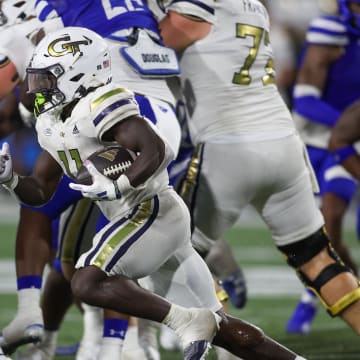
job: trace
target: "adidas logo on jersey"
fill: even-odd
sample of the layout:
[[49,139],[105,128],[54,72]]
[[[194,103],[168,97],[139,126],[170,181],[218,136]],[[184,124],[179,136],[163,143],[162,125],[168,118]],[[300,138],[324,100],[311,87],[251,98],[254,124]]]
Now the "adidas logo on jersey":
[[72,132],[73,135],[76,135],[80,133],[76,125],[75,125]]

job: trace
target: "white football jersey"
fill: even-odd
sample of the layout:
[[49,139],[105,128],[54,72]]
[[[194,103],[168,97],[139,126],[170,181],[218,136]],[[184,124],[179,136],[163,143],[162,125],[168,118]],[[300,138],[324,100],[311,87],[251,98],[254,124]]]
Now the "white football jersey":
[[181,14],[185,14],[188,16],[193,16],[213,24],[215,21],[215,9],[214,11],[215,1],[213,0],[200,0],[196,1],[186,0],[179,0],[175,1],[167,0],[149,0],[148,5],[157,18],[157,19],[161,20],[166,14],[170,10]]
[[[62,121],[58,110],[48,111],[39,116],[36,123],[36,127],[39,143],[61,166],[65,174],[75,179],[78,170],[84,160],[96,151],[104,147],[105,143],[102,139],[104,133],[117,123],[130,116],[139,114],[138,106],[131,92],[112,83],[96,90],[80,100],[74,108],[70,117]],[[104,214],[110,219],[121,216],[134,206],[160,192],[168,187],[168,178],[166,166],[173,158],[174,154],[167,142],[152,123],[148,121],[150,125],[164,141],[166,149],[166,159],[162,168],[157,170],[145,183],[118,200],[110,201],[99,201],[99,205]]]
[[215,5],[216,21],[209,35],[202,40],[195,43],[185,51],[181,59],[181,77],[183,91],[186,99],[189,116],[189,126],[192,139],[195,144],[204,141],[231,142],[261,140],[279,138],[295,132],[291,116],[276,87],[273,55],[269,32],[269,16],[264,6],[258,0],[218,0]]

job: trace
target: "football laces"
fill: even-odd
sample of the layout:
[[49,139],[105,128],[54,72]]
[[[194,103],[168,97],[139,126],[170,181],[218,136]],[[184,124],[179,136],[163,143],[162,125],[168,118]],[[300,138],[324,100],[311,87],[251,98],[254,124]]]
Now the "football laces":
[[103,172],[104,176],[109,176],[123,173],[125,171],[131,166],[132,162],[128,160],[126,161],[112,165],[108,167],[104,168]]

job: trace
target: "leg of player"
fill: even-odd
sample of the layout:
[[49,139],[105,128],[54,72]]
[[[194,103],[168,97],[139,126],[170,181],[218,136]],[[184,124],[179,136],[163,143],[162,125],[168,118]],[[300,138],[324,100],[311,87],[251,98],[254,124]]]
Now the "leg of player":
[[[139,329],[139,319],[130,316],[129,322],[129,326],[125,338],[123,349],[122,356],[124,360],[135,360],[140,359],[153,360],[160,360],[160,353],[156,349],[156,344],[154,348],[145,348],[140,344]],[[154,324],[153,321],[149,323]]]
[[280,251],[285,255],[289,264],[296,269],[298,274],[305,285],[315,292],[331,316],[335,316],[339,315],[345,322],[349,324],[356,333],[360,335],[360,293],[359,280],[341,260],[333,249],[323,229],[321,229],[308,237],[295,243],[283,246],[279,246]]
[[58,262],[54,262],[54,265],[48,275],[46,281],[42,295],[41,302],[41,307],[43,312],[44,328],[44,335],[42,341],[36,345],[32,344],[27,346],[16,353],[17,360],[35,360],[40,358],[42,360],[52,359],[55,355],[58,332],[63,320],[63,318],[69,308],[73,302],[73,298],[69,282],[63,276]]
[[100,349],[102,335],[103,329],[103,309],[95,306],[91,306],[84,303],[82,303],[81,306],[83,310],[83,333],[78,350],[76,354],[76,360],[93,360],[97,359]]
[[334,248],[340,257],[344,262],[348,266],[353,270],[356,275],[358,273],[358,269],[357,265],[351,255],[348,248],[344,242],[343,237],[343,220],[349,204],[350,198],[348,202],[344,199],[331,192],[327,192],[323,195],[322,202],[322,211],[324,216],[326,228]]
[[[158,340],[158,335],[161,324],[148,320],[143,319],[139,318],[141,319],[137,319],[138,327],[138,338],[139,344],[144,351],[146,360],[160,360],[160,356]],[[163,327],[172,331],[171,329],[163,325]],[[175,333],[176,341],[179,341],[176,335]],[[180,350],[179,346],[176,350]]]
[[[345,214],[356,191],[356,184],[351,178],[337,176],[326,181],[324,187],[324,193],[322,197],[322,212],[324,216],[325,226],[333,247],[344,263],[348,266],[357,274],[358,270],[357,266],[350,253],[348,248],[345,243],[343,237],[343,223]],[[310,331],[312,322],[316,315],[319,302],[314,292],[308,289],[303,294],[301,299],[287,324],[287,332],[294,333],[304,334]],[[329,169],[335,169],[333,167]]]
[[129,316],[120,314],[114,311],[105,308],[104,313],[103,324],[104,322],[103,331],[100,346],[99,356],[98,360],[114,359],[120,357],[123,352],[124,340],[127,334],[129,322]]
[[[85,302],[102,307],[106,306],[116,311],[158,322],[162,322],[174,330],[181,338],[184,345],[184,359],[201,359],[204,352],[203,348],[212,340],[215,334],[214,344],[225,348],[244,359],[253,359],[256,354],[258,360],[289,360],[302,359],[295,354],[264,335],[260,329],[252,325],[224,314],[221,317],[206,309],[187,308],[169,303],[167,300],[141,288],[132,280],[122,275],[108,276],[96,266],[87,266],[77,271],[72,280],[73,293]],[[191,354],[191,350],[195,352],[193,358]],[[201,353],[199,357],[195,355]]]
[[50,260],[51,245],[49,239],[51,239],[51,222],[47,216],[40,212],[34,211],[29,208],[21,208],[20,213],[20,220],[17,233],[16,242],[16,265],[18,296],[18,307],[16,315],[12,322],[3,329],[1,343],[5,352],[10,353],[23,344],[40,341],[43,336],[43,323],[42,314],[40,306],[40,293],[42,281],[42,276],[45,265]]
[[210,250],[204,258],[205,261],[213,275],[220,281],[222,287],[227,293],[232,304],[237,308],[243,308],[247,301],[247,289],[245,277],[240,267],[235,259],[230,246],[225,240],[221,239],[213,243]]

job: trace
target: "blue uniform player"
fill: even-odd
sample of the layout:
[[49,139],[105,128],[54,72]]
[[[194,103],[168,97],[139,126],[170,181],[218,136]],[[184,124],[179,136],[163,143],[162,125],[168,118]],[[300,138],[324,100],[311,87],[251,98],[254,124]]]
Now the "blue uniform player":
[[[294,118],[301,136],[306,144],[310,159],[317,176],[320,189],[319,193],[327,230],[334,247],[344,262],[356,273],[358,269],[342,239],[342,226],[343,218],[357,187],[357,181],[339,164],[335,162],[328,150],[328,146],[331,130],[345,109],[360,97],[360,75],[358,68],[360,57],[360,1],[338,0],[339,14],[332,16],[320,16],[312,21],[306,35],[306,43],[302,57],[297,81],[294,91]],[[287,331],[291,333],[305,333],[309,331],[311,323],[316,313],[317,301],[311,292],[305,292],[287,325]]]

